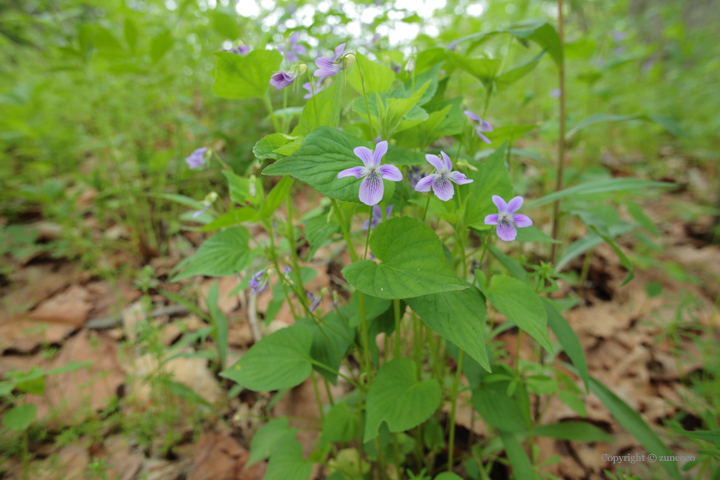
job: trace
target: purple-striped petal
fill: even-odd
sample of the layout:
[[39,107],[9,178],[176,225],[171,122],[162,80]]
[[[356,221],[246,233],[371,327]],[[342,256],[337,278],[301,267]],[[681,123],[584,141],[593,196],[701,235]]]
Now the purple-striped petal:
[[484,220],[484,224],[489,225],[497,225],[499,216],[498,214],[491,214],[486,216]]
[[394,165],[389,164],[385,164],[380,166],[379,170],[383,179],[397,182],[402,180],[403,178],[401,171]]
[[376,143],[375,150],[373,154],[373,158],[376,165],[380,165],[382,159],[388,150],[388,141],[380,141]]
[[438,175],[432,174],[425,177],[418,181],[415,187],[415,191],[424,193],[430,191],[433,182]]
[[444,162],[441,158],[436,155],[432,154],[426,154],[426,158],[429,163],[431,163],[436,170],[441,171],[445,168],[445,166]]
[[366,167],[371,167],[375,166],[373,156],[373,152],[368,148],[363,146],[359,146],[353,150],[354,154],[361,159]]
[[513,213],[521,208],[523,204],[524,200],[522,196],[516,196],[508,202],[508,208],[507,212],[509,213]]
[[363,171],[363,167],[357,166],[359,167],[354,167],[346,169],[338,173],[337,177],[338,179],[347,177],[352,176],[358,179],[363,177],[364,173]]
[[361,202],[369,206],[377,205],[382,200],[384,192],[384,185],[380,176],[378,175],[368,175],[362,180],[359,191],[359,198]]
[[479,122],[483,121],[482,120],[479,116],[468,110],[466,110],[465,109],[464,114],[470,118]]
[[307,48],[303,45],[295,45],[294,44],[293,49],[298,55],[305,55],[307,52]]
[[527,216],[522,214],[515,214],[512,216],[513,222],[516,226],[521,228],[526,227],[533,225],[533,223],[531,219]]
[[445,152],[441,151],[441,155],[446,167],[447,171],[452,171],[452,166],[453,168],[452,162],[450,158]]
[[448,180],[439,176],[432,182],[432,187],[433,191],[440,200],[444,201],[448,201],[453,198],[454,194],[454,188],[451,182]]
[[491,142],[482,132],[479,128],[476,128],[475,131],[478,137],[484,142],[488,144],[491,144]]
[[505,241],[514,241],[517,235],[517,231],[515,227],[511,224],[507,223],[502,223],[497,226],[497,233],[499,238]]
[[346,43],[343,43],[339,45],[334,49],[334,58],[333,56],[334,61],[338,61],[338,60],[343,53],[345,48]]
[[456,184],[461,185],[472,183],[474,181],[471,179],[467,179],[465,174],[462,173],[457,171],[452,171],[449,176],[449,179],[456,183]]
[[498,209],[499,214],[500,213],[507,213],[508,206],[506,202],[500,196],[494,195],[492,197],[493,204],[494,203]]

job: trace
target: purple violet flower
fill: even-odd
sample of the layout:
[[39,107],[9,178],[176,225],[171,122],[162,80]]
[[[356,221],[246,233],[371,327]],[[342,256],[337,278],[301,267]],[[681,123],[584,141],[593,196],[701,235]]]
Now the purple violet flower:
[[491,144],[491,141],[481,132],[493,132],[493,127],[486,121],[482,120],[479,116],[468,110],[464,110],[464,114],[473,120],[477,121],[479,123],[474,126],[475,131],[478,137],[487,144]]
[[287,274],[291,271],[291,267],[290,266],[286,266],[283,268],[283,272],[286,274]]
[[240,44],[228,49],[223,50],[237,55],[245,56],[251,51],[251,47],[248,45]]
[[290,63],[294,63],[298,61],[298,55],[304,55],[308,52],[305,46],[297,44],[299,35],[299,32],[295,31],[289,39],[289,48],[286,49],[285,46],[279,46],[278,51],[285,54],[285,59]]
[[492,200],[498,209],[498,214],[493,214],[487,215],[484,221],[485,225],[496,225],[498,237],[505,241],[510,241],[515,240],[517,233],[516,227],[521,228],[533,225],[532,219],[522,214],[513,214],[522,207],[524,200],[520,195],[515,197],[507,203],[499,196],[493,194]]
[[204,202],[203,203],[204,207],[202,210],[196,211],[194,212],[192,216],[193,218],[197,218],[198,217],[204,213],[210,208],[211,204],[211,203],[206,201]]
[[374,140],[375,144],[377,144],[382,141],[381,135],[377,135]]
[[188,165],[190,169],[194,169],[199,168],[205,165],[206,161],[206,154],[208,151],[208,147],[201,147],[192,152],[185,160]]
[[561,94],[561,90],[558,88],[557,88],[549,91],[549,96],[552,98],[559,98]]
[[311,304],[310,311],[311,313],[315,311],[321,302],[322,300],[322,294],[315,295],[312,293],[308,291],[307,293],[307,297],[312,301],[312,306]]
[[415,191],[424,193],[429,192],[431,188],[440,200],[444,201],[448,201],[454,197],[454,188],[451,181],[459,185],[473,183],[473,179],[467,179],[465,174],[456,171],[452,171],[453,166],[451,160],[447,154],[441,151],[442,158],[439,156],[431,154],[426,155],[426,160],[435,167],[436,172],[425,177],[418,182],[415,188]]
[[353,176],[357,179],[362,178],[359,191],[359,198],[361,202],[369,206],[373,206],[377,204],[383,199],[384,189],[383,179],[397,182],[403,179],[402,173],[396,166],[388,164],[381,165],[382,158],[387,153],[388,147],[388,141],[382,141],[377,144],[374,152],[364,146],[356,147],[354,150],[355,155],[361,159],[364,165],[346,169],[338,173],[337,179]]
[[[367,220],[363,223],[362,228],[364,230],[368,230],[368,226],[373,230],[377,225],[377,224],[382,222],[382,211],[380,206],[374,205],[372,212],[372,219]],[[391,206],[386,207],[386,217],[389,218],[393,209],[393,205],[389,205]]]
[[[302,86],[308,93],[304,95],[304,99],[308,100],[313,97],[313,89],[310,82],[305,82]],[[317,94],[325,89],[322,85],[322,80],[318,80],[314,87],[314,93]]]
[[314,76],[324,79],[324,78],[336,75],[343,69],[343,62],[340,60],[345,48],[345,43],[342,43],[334,49],[334,55],[332,58],[328,57],[320,57],[314,62],[318,68],[314,73]]
[[413,166],[408,169],[407,175],[408,179],[408,183],[413,190],[416,188],[417,184],[423,177],[423,171],[421,167],[417,166]]
[[287,87],[293,84],[298,74],[294,71],[288,72],[281,70],[272,75],[269,83],[279,90]]
[[269,283],[264,269],[262,269],[254,274],[249,281],[249,285],[251,288],[250,295],[257,294],[263,291],[268,287]]

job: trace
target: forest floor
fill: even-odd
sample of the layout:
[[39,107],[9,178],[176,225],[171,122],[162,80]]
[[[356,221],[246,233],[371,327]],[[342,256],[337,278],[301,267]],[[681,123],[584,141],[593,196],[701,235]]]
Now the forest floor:
[[[318,433],[314,426],[319,413],[310,381],[279,398],[245,391],[229,401],[225,398],[233,383],[218,377],[216,366],[206,358],[177,357],[167,362],[163,369],[219,410],[224,422],[196,403],[174,398],[175,415],[154,426],[162,433],[145,443],[138,441],[149,416],[164,404],[151,389],[155,358],[138,335],[137,324],[149,322],[142,292],[129,281],[103,281],[81,270],[76,262],[52,259],[40,247],[19,261],[0,289],[0,377],[13,369],[56,368],[73,361],[90,361],[89,367],[49,377],[44,395],[27,395],[26,400],[38,405],[38,417],[47,424],[44,438],[29,443],[33,458],[30,478],[43,480],[81,478],[92,463],[101,460],[109,479],[186,480],[252,480],[264,477],[264,461],[246,468],[252,435],[268,415],[299,417],[300,437],[308,454]],[[710,334],[717,343],[720,321],[713,306],[720,292],[720,247],[708,243],[703,236],[709,227],[709,218],[692,223],[668,220],[669,214],[691,201],[684,192],[657,196],[643,206],[663,232],[655,241],[662,248],[654,254],[657,265],[643,265],[635,259],[637,277],[626,286],[620,286],[627,274],[612,250],[603,243],[593,254],[584,291],[573,288],[581,301],[564,314],[585,348],[590,374],[612,389],[658,431],[675,455],[690,454],[661,424],[699,399],[684,379],[701,372],[705,355],[702,338]],[[629,455],[646,452],[631,435],[619,426],[596,396],[586,397],[586,419],[614,436],[614,443],[586,443],[540,439],[540,462],[556,455],[561,459],[546,470],[564,479],[604,478],[603,469],[626,468],[647,473],[643,466],[631,463],[614,465],[602,460],[602,455]],[[196,278],[176,283],[165,282],[149,290],[156,340],[170,351],[183,335],[208,326],[182,306],[173,309],[160,289],[200,299],[200,307],[213,280]],[[256,341],[248,322],[248,300],[243,294],[228,296],[240,282],[238,277],[219,278],[219,306],[230,321],[228,365],[236,360]],[[343,282],[338,266],[348,261],[335,245],[320,250],[309,265],[318,271],[308,289],[335,288]],[[468,396],[463,398],[457,416],[458,456],[468,452],[468,439],[488,436],[488,425],[473,415]],[[583,419],[555,397],[544,409],[543,423]],[[164,279],[182,258],[176,253],[150,261],[159,279]],[[270,324],[262,327],[263,335],[293,323],[287,303]],[[0,467],[0,478],[22,478],[22,462],[13,458]],[[57,236],[57,227],[42,221],[29,227],[39,229],[38,245]],[[510,329],[498,338],[506,344],[511,365],[515,362],[516,332]],[[257,310],[261,320],[271,298],[271,288],[257,298]],[[125,251],[108,260],[116,265],[140,262]],[[536,354],[531,343],[523,343],[519,356],[529,359]],[[687,429],[697,428],[699,419],[690,412],[682,424]],[[343,396],[349,387],[340,383],[331,389],[333,396]],[[635,247],[628,236],[620,245],[632,257]],[[582,255],[565,268],[580,272],[583,262]],[[193,232],[184,236],[197,246],[201,238]],[[571,289],[561,282],[561,295]],[[197,411],[203,410],[204,420],[198,422]],[[566,232],[571,239],[583,232]],[[167,437],[175,447],[167,451]]]

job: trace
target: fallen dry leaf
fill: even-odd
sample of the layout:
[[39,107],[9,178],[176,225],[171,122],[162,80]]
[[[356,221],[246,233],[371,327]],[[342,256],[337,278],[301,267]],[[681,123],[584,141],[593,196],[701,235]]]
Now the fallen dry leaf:
[[200,298],[201,304],[206,311],[207,309],[207,301],[206,301],[208,292],[214,282],[218,282],[218,305],[221,311],[227,315],[238,307],[239,303],[238,295],[228,295],[239,285],[239,280],[237,276],[228,276],[217,278],[204,280],[200,286]]
[[135,479],[143,464],[144,459],[143,455],[132,451],[127,438],[117,435],[105,439],[103,452],[96,457],[105,458],[108,467],[107,474],[110,479],[117,480],[131,480]]
[[244,448],[233,438],[215,433],[206,433],[201,438],[196,447],[193,465],[187,480],[253,480],[263,478],[266,468],[265,462],[260,462],[253,465],[248,469],[243,469],[249,458],[249,452]]
[[89,296],[87,291],[82,287],[78,285],[72,285],[66,290],[41,303],[38,307],[28,315],[33,319],[39,321],[68,324],[77,327],[83,326],[88,317],[88,313],[92,309],[92,305],[87,301]]
[[58,453],[56,457],[52,457],[44,461],[40,467],[40,470],[35,478],[38,480],[82,480],[86,479],[85,473],[90,461],[90,457],[86,449],[77,445],[69,445],[62,448]]
[[51,415],[58,423],[65,424],[83,419],[88,410],[95,411],[105,408],[117,393],[118,388],[124,381],[125,376],[117,359],[117,348],[115,342],[103,335],[85,330],[81,332],[67,341],[58,354],[47,367],[51,369],[63,367],[71,362],[89,362],[89,366],[61,374],[47,377],[47,388],[44,396],[40,397],[29,395],[29,400],[38,406],[38,419]]

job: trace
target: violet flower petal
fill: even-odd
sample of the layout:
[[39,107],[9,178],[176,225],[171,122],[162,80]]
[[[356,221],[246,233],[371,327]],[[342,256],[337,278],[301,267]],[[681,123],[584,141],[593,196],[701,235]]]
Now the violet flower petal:
[[513,213],[520,209],[522,207],[524,200],[522,196],[516,196],[508,202],[507,207],[507,212],[509,213]]
[[364,174],[364,168],[360,166],[352,167],[344,170],[338,173],[337,177],[338,179],[343,178],[350,176],[353,176],[358,179],[362,178]]
[[353,151],[356,156],[360,158],[365,166],[369,168],[373,167],[373,166],[377,167],[380,162],[375,163],[373,152],[369,148],[362,146],[355,147]]
[[512,215],[512,220],[515,225],[516,226],[520,228],[527,227],[528,227],[534,224],[533,223],[531,219],[527,216],[522,214],[516,214]]
[[388,141],[381,141],[376,143],[375,150],[373,154],[373,159],[376,165],[380,165],[382,159],[388,150]]
[[438,175],[432,174],[423,178],[418,181],[415,187],[415,191],[423,193],[429,192],[431,188],[432,183]]
[[489,225],[497,225],[498,223],[499,215],[497,214],[491,214],[486,216],[484,220],[484,224]]
[[498,209],[499,214],[506,213],[507,213],[508,209],[508,206],[506,202],[501,197],[497,195],[493,195],[492,198],[493,203],[495,204]]
[[497,225],[497,229],[498,237],[505,241],[512,241],[516,239],[517,233],[515,226],[509,223],[502,223]]
[[369,206],[375,205],[382,200],[384,192],[384,185],[379,174],[371,174],[362,179],[359,191],[359,198],[361,202]]
[[455,183],[459,185],[462,185],[471,183],[474,181],[471,179],[467,179],[466,175],[462,173],[457,171],[452,171],[454,172],[451,172],[448,178]]
[[445,166],[445,164],[442,159],[440,159],[437,155],[431,154],[426,154],[426,159],[436,170],[440,171],[444,170]]
[[444,201],[448,201],[453,198],[454,194],[454,187],[450,181],[438,175],[432,183],[432,187],[433,191],[440,200]]
[[379,171],[383,179],[386,179],[392,181],[402,181],[403,177],[401,171],[394,165],[388,164],[379,166]]
[[453,168],[452,162],[450,158],[445,152],[441,151],[441,155],[444,161],[446,169],[449,171],[452,171],[452,166]]

